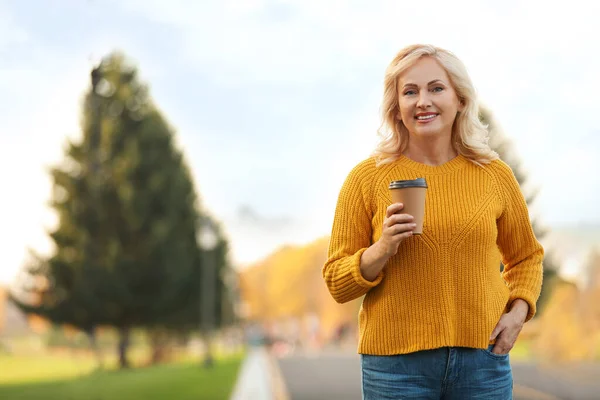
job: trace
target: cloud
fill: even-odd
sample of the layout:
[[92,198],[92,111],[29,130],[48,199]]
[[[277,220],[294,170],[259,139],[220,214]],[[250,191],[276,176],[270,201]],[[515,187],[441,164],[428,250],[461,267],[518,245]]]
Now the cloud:
[[[244,91],[250,83],[285,87],[320,86],[334,82],[349,86],[361,79],[360,84],[374,88],[378,94],[386,65],[400,47],[416,42],[437,44],[453,51],[465,62],[483,99],[493,109],[529,170],[531,186],[549,185],[554,181],[549,171],[564,170],[568,174],[574,170],[552,160],[565,153],[580,154],[575,141],[595,128],[596,101],[593,97],[599,82],[595,77],[600,65],[600,56],[591,49],[600,31],[596,19],[600,5],[577,0],[564,4],[539,1],[521,2],[434,2],[429,4],[383,1],[356,4],[344,1],[291,1],[213,2],[194,3],[177,1],[168,4],[158,1],[147,3],[132,0],[122,3],[130,12],[141,13],[152,21],[170,26],[180,32],[179,53],[182,61],[191,64],[220,86],[237,88],[240,96],[253,96]],[[351,152],[346,141],[328,150],[335,155],[335,162],[321,161],[326,151],[312,150],[317,162],[305,168],[305,174],[339,183],[350,165],[371,145],[378,122],[372,117],[379,106],[379,97],[375,95],[362,103],[363,110],[347,109],[347,124],[324,133],[322,137],[351,138],[360,144]],[[540,194],[540,209],[552,220],[558,219],[556,190],[545,187]],[[586,196],[598,196],[600,185],[594,182],[586,189]],[[327,167],[336,169],[327,175],[318,175],[317,168]],[[575,109],[581,117],[576,120],[563,118]],[[311,132],[307,137],[313,140],[318,129],[310,125]],[[334,197],[333,190],[325,194],[329,205]],[[592,158],[598,156],[598,150],[588,146]],[[323,110],[336,109],[323,104]],[[275,108],[282,103],[272,101]]]
[[207,2],[195,3],[181,0],[172,2],[129,0],[122,3],[129,13],[141,13],[154,22],[169,25],[182,32],[181,52],[183,61],[193,62],[223,84],[238,84],[247,80],[266,82],[305,84],[324,79],[336,80],[355,69],[371,65],[384,65],[398,48],[413,42],[430,42],[448,47],[466,58],[473,68],[501,73],[506,66],[548,53],[562,57],[577,54],[587,49],[591,35],[597,32],[593,11],[582,13],[577,0],[566,7],[535,1],[513,5],[510,12],[504,12],[492,2],[435,2],[426,7],[421,4],[392,1],[378,1],[362,4],[343,1],[296,1]]
[[265,216],[249,205],[243,205],[237,209],[235,216],[225,218],[223,222],[225,231],[232,245],[230,257],[237,267],[243,267],[270,253],[276,245],[289,244],[301,244],[315,239],[314,234],[308,225],[298,215],[292,216],[285,215],[277,216]]
[[30,38],[27,31],[17,24],[13,15],[7,8],[5,4],[0,4],[0,49],[8,47],[10,45],[20,45],[27,42]]
[[[7,172],[3,179],[3,193],[7,193],[0,199],[0,218],[3,222],[4,229],[0,230],[0,240],[8,250],[3,256],[3,261],[10,268],[3,268],[3,274],[14,272],[16,266],[21,264],[25,255],[25,246],[31,246],[42,251],[49,251],[49,244],[44,229],[54,224],[54,217],[43,204],[50,194],[50,183],[46,168],[59,160],[63,144],[68,136],[77,132],[78,100],[82,82],[76,78],[77,74],[67,74],[56,78],[57,88],[50,85],[32,87],[31,83],[38,82],[35,78],[30,79],[24,74],[21,88],[36,93],[37,99],[32,104],[28,114],[6,115],[0,124],[0,130],[10,133],[0,138],[2,153],[0,157],[0,170]],[[10,279],[7,275],[0,278]]]
[[[374,145],[384,68],[400,47],[413,42],[429,42],[451,49],[465,62],[484,100],[491,106],[531,173],[533,187],[543,185],[540,200],[542,213],[556,220],[569,203],[553,185],[557,177],[578,174],[577,167],[564,162],[560,156],[574,157],[572,161],[594,160],[600,148],[584,137],[595,130],[597,75],[600,65],[598,53],[591,50],[600,31],[595,19],[600,5],[576,0],[564,5],[541,2],[455,2],[409,3],[390,0],[369,2],[264,0],[241,1],[113,0],[114,10],[98,16],[101,23],[76,45],[64,42],[40,47],[34,32],[28,32],[0,5],[0,52],[26,42],[33,54],[27,62],[3,64],[0,87],[16,111],[0,119],[0,167],[5,171],[20,171],[5,179],[10,188],[27,181],[27,185],[3,200],[1,216],[18,231],[0,233],[6,244],[17,249],[9,257],[11,265],[19,261],[22,244],[43,241],[42,225],[52,223],[40,202],[48,196],[50,188],[43,166],[60,157],[65,136],[78,133],[79,99],[86,86],[92,57],[100,58],[118,45],[139,62],[143,78],[152,84],[152,94],[170,122],[179,129],[178,138],[189,159],[202,196],[209,208],[226,222],[241,260],[261,256],[283,241],[308,241],[328,231],[339,188],[350,168],[369,153]],[[245,203],[258,216],[256,228],[237,227],[238,208]],[[600,184],[593,178],[579,196],[579,210],[599,197]],[[196,107],[199,98],[226,110],[211,109],[217,116]],[[149,32],[165,32],[165,42],[149,44]],[[230,116],[233,103],[239,110]],[[578,119],[569,118],[576,109]]]

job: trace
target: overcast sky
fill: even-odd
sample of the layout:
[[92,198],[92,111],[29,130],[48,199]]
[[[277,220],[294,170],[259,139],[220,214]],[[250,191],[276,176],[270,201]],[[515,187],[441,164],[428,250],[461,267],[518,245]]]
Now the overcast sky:
[[0,240],[2,251],[0,282],[10,282],[25,258],[27,246],[47,252],[49,245],[44,231],[55,222],[46,205],[51,189],[45,167],[59,160],[66,137],[79,137],[80,101],[95,62],[117,48],[136,60],[142,79],[150,85],[152,97],[177,131],[177,140],[191,167],[203,202],[224,224],[233,246],[232,259],[240,265],[260,259],[282,243],[305,243],[329,233],[338,192],[347,173],[356,163],[368,156],[375,144],[384,69],[400,48],[416,42],[436,44],[455,52],[467,66],[482,100],[492,109],[523,160],[532,186],[541,189],[532,212],[550,226],[588,221],[600,223],[600,176],[597,161],[600,155],[600,131],[596,118],[600,113],[600,71],[598,3],[579,0],[549,4],[545,1],[498,1],[448,2],[261,0],[244,1],[122,0],[0,0],[0,171],[2,182]]

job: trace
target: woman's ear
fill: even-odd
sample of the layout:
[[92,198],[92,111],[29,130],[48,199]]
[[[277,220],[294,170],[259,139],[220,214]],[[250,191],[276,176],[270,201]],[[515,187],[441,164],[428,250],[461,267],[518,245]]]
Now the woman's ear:
[[466,107],[465,102],[463,99],[460,99],[458,108],[458,112],[460,112],[464,111],[465,107]]

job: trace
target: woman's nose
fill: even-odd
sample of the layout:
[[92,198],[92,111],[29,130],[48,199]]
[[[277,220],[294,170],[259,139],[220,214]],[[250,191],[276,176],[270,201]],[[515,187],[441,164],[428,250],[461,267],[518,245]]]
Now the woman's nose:
[[431,103],[429,95],[427,91],[421,91],[418,98],[417,107],[421,108],[425,108],[431,105]]

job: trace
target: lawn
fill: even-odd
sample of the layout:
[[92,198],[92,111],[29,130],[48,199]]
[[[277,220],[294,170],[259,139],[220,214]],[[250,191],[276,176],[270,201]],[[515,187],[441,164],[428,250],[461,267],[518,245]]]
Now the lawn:
[[[94,371],[97,366],[95,358],[89,352],[79,353],[66,350],[49,352],[41,350],[36,353],[30,351],[16,356],[0,354],[0,385],[34,382],[53,381],[60,379],[70,379],[87,375]],[[133,366],[142,366],[148,358],[148,352],[142,348],[132,348],[128,353],[128,358]],[[118,363],[116,353],[104,353],[104,363],[107,370],[117,369]]]
[[153,367],[138,368],[124,371],[114,370],[93,372],[93,363],[89,361],[77,363],[68,358],[50,357],[29,358],[0,356],[0,399],[13,400],[77,400],[81,399],[92,400],[132,400],[141,399],[148,400],[171,399],[185,400],[190,399],[205,399],[209,400],[228,399],[233,389],[241,361],[241,356],[219,359],[212,369],[203,369],[198,362],[184,362]]

